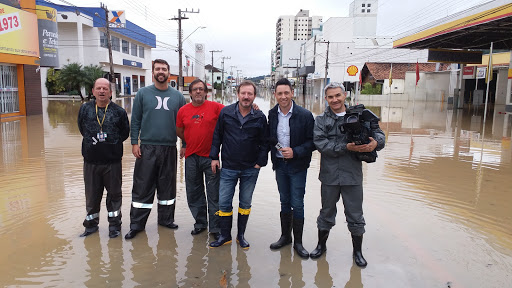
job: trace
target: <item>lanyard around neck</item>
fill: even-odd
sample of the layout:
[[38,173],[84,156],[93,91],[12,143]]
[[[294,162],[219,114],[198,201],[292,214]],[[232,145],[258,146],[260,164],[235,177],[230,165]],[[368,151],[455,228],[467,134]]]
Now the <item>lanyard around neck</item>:
[[104,122],[105,118],[109,103],[108,103],[105,108],[105,110],[102,121],[100,122],[98,115],[98,107],[96,103],[96,112],[97,120],[100,126],[100,130],[102,133],[102,126]]

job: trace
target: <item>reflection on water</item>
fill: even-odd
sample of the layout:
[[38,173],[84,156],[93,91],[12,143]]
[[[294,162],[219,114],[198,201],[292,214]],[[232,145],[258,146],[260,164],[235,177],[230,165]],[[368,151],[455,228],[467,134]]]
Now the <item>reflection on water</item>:
[[[449,281],[456,287],[508,287],[512,281],[512,189],[510,183],[512,152],[510,143],[512,122],[510,115],[501,113],[504,109],[499,106],[489,108],[484,130],[483,107],[476,106],[455,110],[443,103],[373,100],[364,104],[378,115],[387,138],[386,148],[380,152],[376,163],[364,165],[365,215],[368,224],[363,247],[369,266],[362,270],[352,264],[350,238],[341,214],[329,237],[327,255],[317,260],[301,260],[289,245],[278,251],[270,251],[268,245],[279,238],[279,199],[274,176],[270,165],[261,170],[253,201],[253,207],[246,235],[252,246],[247,252],[242,250],[235,244],[215,249],[208,248],[209,236],[205,233],[192,237],[193,220],[187,207],[185,194],[183,160],[179,160],[176,220],[181,227],[175,231],[156,226],[156,213],[151,213],[146,230],[130,242],[121,238],[109,239],[106,209],[102,208],[99,232],[85,239],[77,237],[84,230],[81,225],[85,212],[82,171],[81,140],[76,121],[81,102],[43,99],[43,115],[1,120],[0,140],[0,245],[3,249],[0,258],[0,286],[22,286],[151,287],[159,285],[169,287],[217,287],[225,281],[227,287],[362,287],[389,287],[391,282],[397,287],[445,287]],[[315,220],[320,207],[318,172],[320,155],[315,151],[308,176],[305,210],[304,246],[310,251],[316,246],[317,236]],[[126,140],[123,163],[123,234],[129,230],[129,208],[134,161],[130,144]],[[314,97],[301,95],[295,101],[317,115],[323,113],[324,102]],[[265,114],[276,102],[268,91],[262,90],[256,102]],[[130,113],[133,98],[121,98],[116,101]],[[231,233],[236,234],[236,218]],[[230,103],[236,98],[225,95]]]

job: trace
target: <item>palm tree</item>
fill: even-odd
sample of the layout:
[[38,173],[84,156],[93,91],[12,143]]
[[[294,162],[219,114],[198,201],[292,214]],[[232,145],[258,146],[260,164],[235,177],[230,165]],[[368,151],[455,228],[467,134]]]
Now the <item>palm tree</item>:
[[84,78],[83,85],[88,96],[88,98],[91,98],[93,85],[95,80],[102,77],[105,73],[102,69],[102,67],[97,65],[92,65],[91,63],[91,65],[83,67],[82,72],[83,70]]
[[59,80],[62,85],[67,88],[69,92],[77,91],[83,101],[84,98],[81,92],[81,88],[85,77],[84,73],[82,69],[82,65],[78,63],[71,63],[64,66],[60,71]]

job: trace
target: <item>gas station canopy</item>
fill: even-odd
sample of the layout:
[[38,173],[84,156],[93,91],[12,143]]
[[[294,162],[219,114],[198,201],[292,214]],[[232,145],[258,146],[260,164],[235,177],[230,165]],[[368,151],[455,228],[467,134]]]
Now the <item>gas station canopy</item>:
[[[470,49],[481,50],[489,49],[491,41],[495,49],[512,50],[512,3],[510,3],[489,9],[489,5],[493,3],[487,3],[477,7],[473,10],[471,16],[469,10],[445,18],[436,22],[441,23],[431,28],[427,28],[394,41],[393,48],[424,49],[434,48],[437,49],[461,49],[466,50]],[[495,2],[510,2],[508,1],[492,1]],[[458,20],[448,21],[455,18]]]

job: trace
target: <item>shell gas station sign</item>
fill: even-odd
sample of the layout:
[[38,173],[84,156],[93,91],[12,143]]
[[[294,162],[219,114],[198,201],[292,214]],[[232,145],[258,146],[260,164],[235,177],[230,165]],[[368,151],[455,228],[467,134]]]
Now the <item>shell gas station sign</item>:
[[347,71],[346,69],[348,75],[351,76],[356,76],[359,70],[357,66],[353,65],[349,65],[351,66],[347,67]]
[[364,63],[352,63],[348,64],[349,63],[338,66],[340,70],[336,69],[336,71],[329,72],[333,79],[340,79],[335,81],[347,82],[356,82],[360,81],[360,76]]

